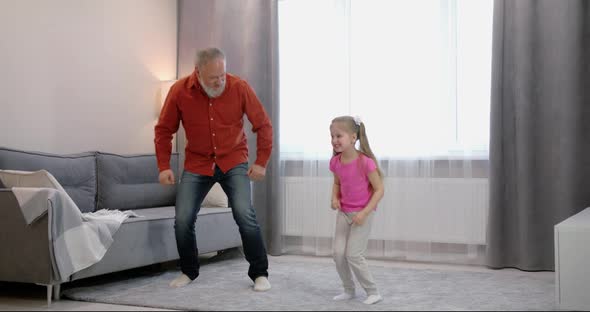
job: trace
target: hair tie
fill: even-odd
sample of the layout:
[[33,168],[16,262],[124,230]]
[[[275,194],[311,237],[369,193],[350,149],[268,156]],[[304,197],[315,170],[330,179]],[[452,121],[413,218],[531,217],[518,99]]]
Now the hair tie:
[[357,126],[360,126],[362,121],[361,122],[361,118],[358,116],[354,116],[353,119],[354,117],[354,121]]

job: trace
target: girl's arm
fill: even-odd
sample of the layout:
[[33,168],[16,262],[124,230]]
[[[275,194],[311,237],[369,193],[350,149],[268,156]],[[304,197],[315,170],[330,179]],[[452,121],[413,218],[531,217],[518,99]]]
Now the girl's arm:
[[373,193],[370,200],[364,209],[362,210],[353,217],[353,222],[359,225],[361,225],[369,214],[374,210],[379,202],[382,198],[384,194],[383,182],[376,169],[368,174],[369,181],[372,187]]
[[332,192],[331,206],[333,210],[338,210],[341,208],[340,203],[340,183],[339,179],[335,174],[334,176],[334,180]]

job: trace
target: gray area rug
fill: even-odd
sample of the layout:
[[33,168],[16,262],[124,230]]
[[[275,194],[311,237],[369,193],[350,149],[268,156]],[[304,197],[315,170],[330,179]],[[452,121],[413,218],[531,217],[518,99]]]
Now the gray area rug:
[[63,295],[70,299],[83,301],[184,310],[345,310],[543,310],[556,310],[554,279],[546,272],[540,274],[499,270],[480,272],[449,270],[415,269],[374,265],[370,267],[385,300],[373,306],[362,304],[366,294],[359,289],[357,298],[346,302],[334,302],[331,298],[340,293],[340,283],[334,265],[325,259],[303,261],[294,257],[284,256],[280,257],[269,257],[269,271],[272,288],[269,292],[259,293],[252,290],[253,283],[247,276],[248,263],[241,256],[203,263],[199,278],[188,286],[178,289],[171,289],[167,284],[178,275],[179,271],[172,268],[156,271],[131,271],[78,281],[66,285]]

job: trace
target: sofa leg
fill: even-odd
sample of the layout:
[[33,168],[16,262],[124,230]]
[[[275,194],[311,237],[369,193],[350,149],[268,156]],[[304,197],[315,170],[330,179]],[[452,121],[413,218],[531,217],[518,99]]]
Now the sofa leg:
[[60,300],[60,296],[61,284],[56,284],[55,286],[54,284],[53,295],[53,299],[57,301],[58,300]]
[[222,250],[218,250],[215,256],[212,257],[207,261],[212,262],[228,259],[231,259],[237,257],[243,256],[243,252],[240,248],[234,247],[235,248],[230,248]]
[[219,256],[225,254],[232,253],[236,253],[240,255],[243,255],[243,251],[242,247],[231,247],[233,248],[229,248],[217,251],[217,256]]
[[47,287],[47,306],[50,307],[51,305],[52,297],[52,293],[53,285],[49,285],[45,286]]
[[[36,285],[42,286],[46,287],[46,294],[48,308],[50,306],[52,302],[53,287],[54,286],[50,284],[50,285],[36,283]],[[57,287],[58,291],[59,291],[59,286]]]

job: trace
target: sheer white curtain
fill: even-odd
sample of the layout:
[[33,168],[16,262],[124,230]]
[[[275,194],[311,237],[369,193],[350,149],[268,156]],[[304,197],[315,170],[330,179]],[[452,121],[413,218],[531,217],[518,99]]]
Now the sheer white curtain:
[[280,0],[279,5],[280,99],[281,107],[281,173],[285,252],[330,256],[335,214],[329,207],[332,177],[327,162],[332,154],[328,127],[332,118],[341,115],[359,115],[365,123],[369,140],[385,174],[386,195],[378,207],[368,253],[369,257],[441,262],[482,263],[485,249],[485,229],[487,214],[487,198],[492,0]]

